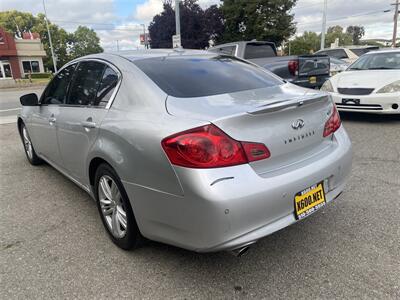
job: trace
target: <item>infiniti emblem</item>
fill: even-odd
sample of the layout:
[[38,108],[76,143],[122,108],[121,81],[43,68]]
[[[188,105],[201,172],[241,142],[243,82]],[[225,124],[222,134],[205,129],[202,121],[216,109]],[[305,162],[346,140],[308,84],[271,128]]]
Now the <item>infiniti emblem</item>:
[[296,120],[292,123],[291,127],[296,130],[303,128],[305,124],[303,120],[302,119],[298,119]]

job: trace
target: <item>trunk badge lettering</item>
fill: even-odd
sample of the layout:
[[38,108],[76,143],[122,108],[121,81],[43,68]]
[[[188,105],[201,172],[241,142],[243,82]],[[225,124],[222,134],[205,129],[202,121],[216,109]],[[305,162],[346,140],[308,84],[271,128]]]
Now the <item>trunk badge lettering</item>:
[[311,137],[315,135],[315,131],[313,130],[309,131],[302,134],[297,135],[299,136],[295,136],[285,139],[284,142],[286,144],[290,144],[294,142],[301,141],[307,138]]

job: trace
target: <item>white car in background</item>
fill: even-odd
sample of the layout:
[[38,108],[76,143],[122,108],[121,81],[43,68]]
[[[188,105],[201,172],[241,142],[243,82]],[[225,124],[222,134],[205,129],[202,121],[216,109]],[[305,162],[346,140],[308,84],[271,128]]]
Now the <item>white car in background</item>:
[[324,83],[320,89],[330,93],[339,111],[353,111],[377,113],[400,114],[400,49],[392,49],[390,50],[373,51],[363,55],[345,71],[338,74],[332,77]]

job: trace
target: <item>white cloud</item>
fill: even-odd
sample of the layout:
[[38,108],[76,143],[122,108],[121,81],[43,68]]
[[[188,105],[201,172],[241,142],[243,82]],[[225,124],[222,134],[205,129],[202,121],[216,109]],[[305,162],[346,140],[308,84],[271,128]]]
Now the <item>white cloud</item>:
[[[162,11],[163,7],[163,0],[146,0],[145,2],[136,6],[135,10],[133,15],[136,20],[144,22],[150,22],[154,16],[158,14]],[[214,4],[221,4],[220,0],[199,0],[198,2],[199,4],[203,9],[208,7]],[[174,8],[174,6],[175,2],[173,0],[172,4]]]
[[[344,27],[351,25],[355,25],[364,26],[366,34],[364,38],[390,38],[393,27],[393,7],[389,6],[392,0],[374,0],[362,1],[362,5],[356,5],[355,1],[343,0],[337,0],[333,1],[328,1],[327,20],[327,27],[337,25]],[[301,34],[305,31],[312,31],[321,32],[322,20],[323,0],[299,0],[297,6],[293,11],[297,25],[297,34]],[[391,12],[382,12],[392,8]]]
[[141,4],[138,4],[135,9],[134,18],[140,21],[150,21],[153,17],[154,16],[162,11],[163,7],[163,5],[162,1],[158,0],[148,0]]

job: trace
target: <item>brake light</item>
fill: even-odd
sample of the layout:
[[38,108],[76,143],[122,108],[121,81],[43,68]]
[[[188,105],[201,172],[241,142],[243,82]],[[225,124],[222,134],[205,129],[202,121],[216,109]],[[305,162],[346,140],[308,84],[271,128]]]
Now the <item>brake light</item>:
[[297,60],[290,60],[288,63],[288,68],[291,75],[296,76],[298,72],[298,67],[299,65]]
[[336,106],[337,105],[333,104],[332,114],[331,115],[325,124],[323,135],[323,137],[326,137],[330,135],[336,131],[341,125],[341,121],[340,116],[336,108]]
[[161,143],[164,150],[172,164],[185,167],[196,168],[214,168],[231,166],[243,164],[267,158],[271,155],[266,145],[260,143],[242,142],[234,140],[226,134],[220,129],[214,125],[206,125],[182,132],[163,139]]

